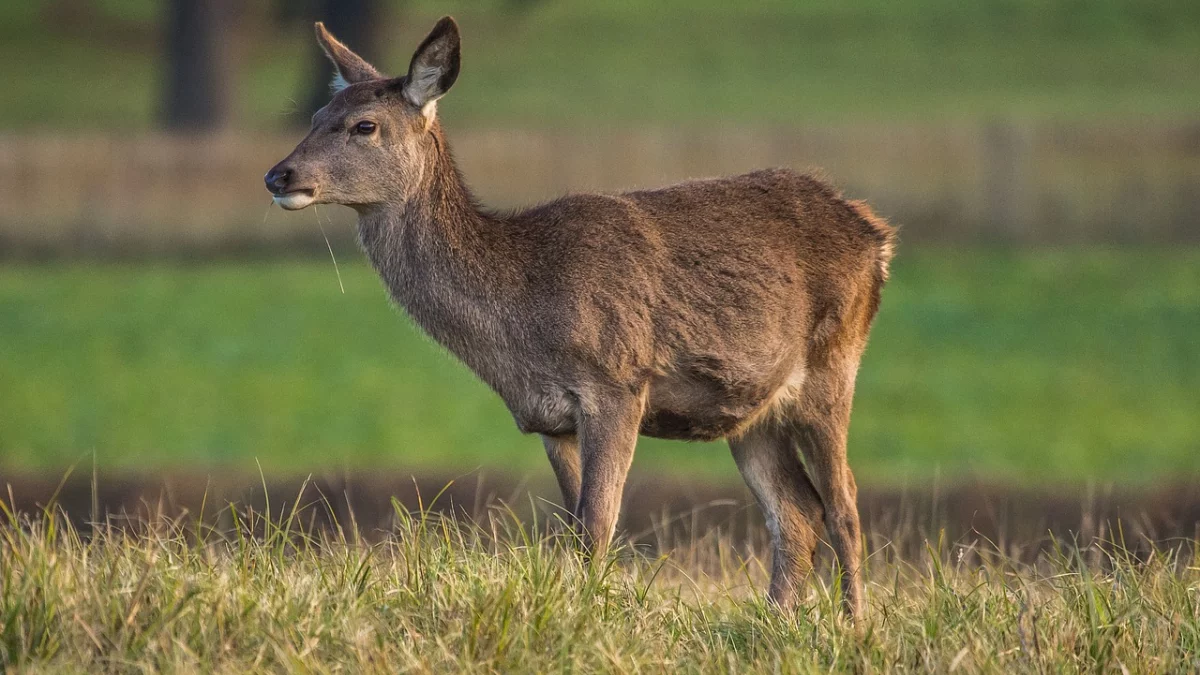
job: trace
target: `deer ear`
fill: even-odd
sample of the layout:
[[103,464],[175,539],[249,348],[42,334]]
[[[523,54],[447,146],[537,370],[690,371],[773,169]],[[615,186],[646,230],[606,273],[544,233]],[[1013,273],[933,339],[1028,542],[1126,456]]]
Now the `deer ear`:
[[315,27],[316,37],[323,50],[335,67],[335,75],[330,87],[335,94],[351,84],[383,78],[381,74],[372,66],[338,40],[327,30],[322,22],[316,22]]
[[432,119],[436,111],[436,101],[448,91],[458,77],[460,66],[460,36],[456,22],[447,15],[439,21],[414,53],[403,89],[404,96],[414,105],[418,107],[427,118]]

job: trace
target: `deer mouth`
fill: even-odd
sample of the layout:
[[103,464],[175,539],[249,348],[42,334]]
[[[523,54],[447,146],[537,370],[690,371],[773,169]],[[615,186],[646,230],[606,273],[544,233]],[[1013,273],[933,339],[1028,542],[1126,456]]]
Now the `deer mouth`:
[[297,189],[278,194],[273,197],[273,201],[285,210],[300,210],[316,202],[314,189]]

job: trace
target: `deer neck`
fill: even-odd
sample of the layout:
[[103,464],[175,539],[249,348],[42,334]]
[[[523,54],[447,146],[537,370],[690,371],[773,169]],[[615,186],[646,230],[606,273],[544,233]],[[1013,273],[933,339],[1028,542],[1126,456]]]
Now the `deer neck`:
[[506,354],[516,342],[515,327],[509,320],[523,280],[518,250],[505,221],[479,209],[458,172],[439,132],[435,132],[439,150],[427,165],[415,195],[397,203],[359,211],[359,237],[363,249],[395,300],[425,331],[459,357],[489,383],[498,389]]

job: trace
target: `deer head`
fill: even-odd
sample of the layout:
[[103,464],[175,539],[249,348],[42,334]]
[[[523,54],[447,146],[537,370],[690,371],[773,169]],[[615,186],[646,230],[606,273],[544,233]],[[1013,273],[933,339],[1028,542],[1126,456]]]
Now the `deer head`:
[[298,210],[317,203],[341,204],[360,209],[387,203],[404,203],[419,190],[426,172],[439,150],[435,132],[437,100],[455,83],[460,67],[460,36],[455,20],[445,16],[438,22],[413,55],[407,75],[395,78],[386,77],[330,34],[320,22],[316,24],[317,40],[335,67],[332,101],[313,115],[311,130],[295,149],[265,175],[264,180],[276,203],[287,210]]

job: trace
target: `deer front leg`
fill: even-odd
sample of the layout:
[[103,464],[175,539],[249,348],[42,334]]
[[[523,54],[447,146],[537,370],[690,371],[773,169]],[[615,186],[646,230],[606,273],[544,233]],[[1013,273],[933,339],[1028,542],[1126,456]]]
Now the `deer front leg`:
[[582,484],[576,514],[588,553],[598,560],[606,554],[614,532],[619,513],[624,486],[632,460],[644,410],[645,396],[644,391],[636,395],[615,396],[597,401],[591,410],[581,411],[578,429],[582,463]]

